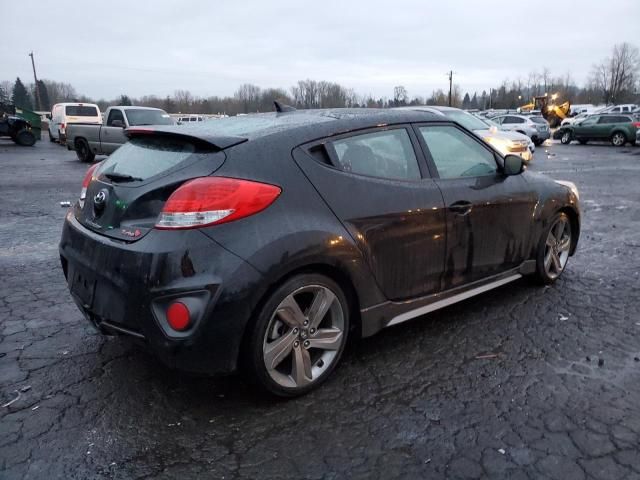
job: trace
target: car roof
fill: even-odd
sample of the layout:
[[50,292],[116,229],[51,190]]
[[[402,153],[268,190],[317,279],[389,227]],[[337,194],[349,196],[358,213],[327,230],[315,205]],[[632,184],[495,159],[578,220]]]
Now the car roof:
[[173,126],[155,126],[142,129],[132,128],[127,133],[131,136],[154,133],[185,136],[204,141],[221,149],[249,140],[255,140],[277,135],[286,135],[291,143],[299,144],[325,137],[354,130],[394,124],[417,122],[442,121],[442,116],[431,113],[411,110],[379,109],[360,108],[360,109],[339,108],[335,109],[299,110],[278,113],[276,112],[253,114],[224,118],[211,122],[199,122],[193,125]]
[[164,111],[161,109],[153,107],[139,106],[114,106],[110,108],[118,108],[124,110],[153,110]]

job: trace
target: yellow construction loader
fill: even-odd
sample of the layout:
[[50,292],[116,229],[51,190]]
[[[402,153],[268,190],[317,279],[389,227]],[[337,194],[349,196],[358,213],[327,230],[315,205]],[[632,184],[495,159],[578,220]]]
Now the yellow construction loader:
[[558,127],[563,119],[569,116],[571,105],[569,101],[559,104],[556,103],[557,94],[555,94],[550,97],[546,95],[542,96],[536,96],[531,103],[521,106],[519,110],[524,113],[530,112],[533,110],[540,110],[541,114],[549,123],[552,128]]

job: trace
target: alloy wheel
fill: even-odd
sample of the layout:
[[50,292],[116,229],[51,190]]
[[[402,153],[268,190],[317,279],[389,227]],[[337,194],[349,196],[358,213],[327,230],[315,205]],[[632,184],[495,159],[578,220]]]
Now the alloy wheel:
[[564,144],[569,144],[571,140],[571,136],[570,132],[564,132],[561,138],[561,143]]
[[626,138],[625,137],[622,133],[618,132],[612,136],[612,142],[614,146],[622,146],[626,142]]
[[571,244],[571,228],[570,224],[566,218],[560,217],[550,230],[547,237],[545,246],[544,265],[545,271],[549,278],[554,279],[558,277],[565,268],[569,255]]
[[302,388],[316,381],[334,362],[345,338],[345,316],[342,306],[335,293],[324,285],[309,285],[298,289],[285,297],[275,310],[268,323],[263,342],[263,359],[268,374],[278,385],[288,388]]

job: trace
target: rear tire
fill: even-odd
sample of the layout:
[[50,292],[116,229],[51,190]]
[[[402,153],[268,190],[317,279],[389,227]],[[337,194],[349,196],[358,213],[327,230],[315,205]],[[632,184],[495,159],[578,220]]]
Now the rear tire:
[[570,218],[564,212],[560,212],[552,217],[548,227],[544,230],[539,242],[536,260],[536,272],[534,275],[536,281],[546,285],[551,284],[557,280],[563,272],[567,264],[571,249],[572,241],[572,231]]
[[611,137],[611,142],[613,146],[620,147],[624,146],[627,141],[626,135],[622,132],[614,132]]
[[92,162],[95,158],[95,154],[91,150],[88,143],[85,139],[80,138],[75,141],[75,147],[77,156],[80,161],[84,163],[88,163]]
[[286,281],[270,295],[257,314],[250,330],[240,359],[254,383],[264,390],[281,397],[292,397],[305,394],[316,388],[328,378],[339,362],[345,347],[349,330],[350,312],[348,300],[338,284],[326,276],[317,274],[300,274]]
[[32,146],[36,143],[36,138],[32,131],[25,129],[21,129],[23,130],[18,131],[16,135],[14,140],[18,145],[25,146]]
[[52,141],[54,144],[56,140],[55,139],[52,135],[50,129],[48,132],[49,139],[51,143]]

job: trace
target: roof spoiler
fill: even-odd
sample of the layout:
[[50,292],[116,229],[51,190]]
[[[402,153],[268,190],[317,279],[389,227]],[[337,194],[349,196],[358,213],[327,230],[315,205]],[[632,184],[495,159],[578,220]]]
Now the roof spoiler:
[[223,150],[247,141],[248,139],[244,137],[216,135],[200,134],[195,135],[190,133],[185,132],[182,128],[169,126],[158,126],[156,127],[130,127],[125,130],[125,134],[130,138],[134,138],[152,135],[175,137],[190,141],[208,148],[212,148],[216,150]]
[[277,113],[281,113],[288,112],[296,111],[296,108],[293,107],[289,105],[281,103],[276,100],[273,101]]

